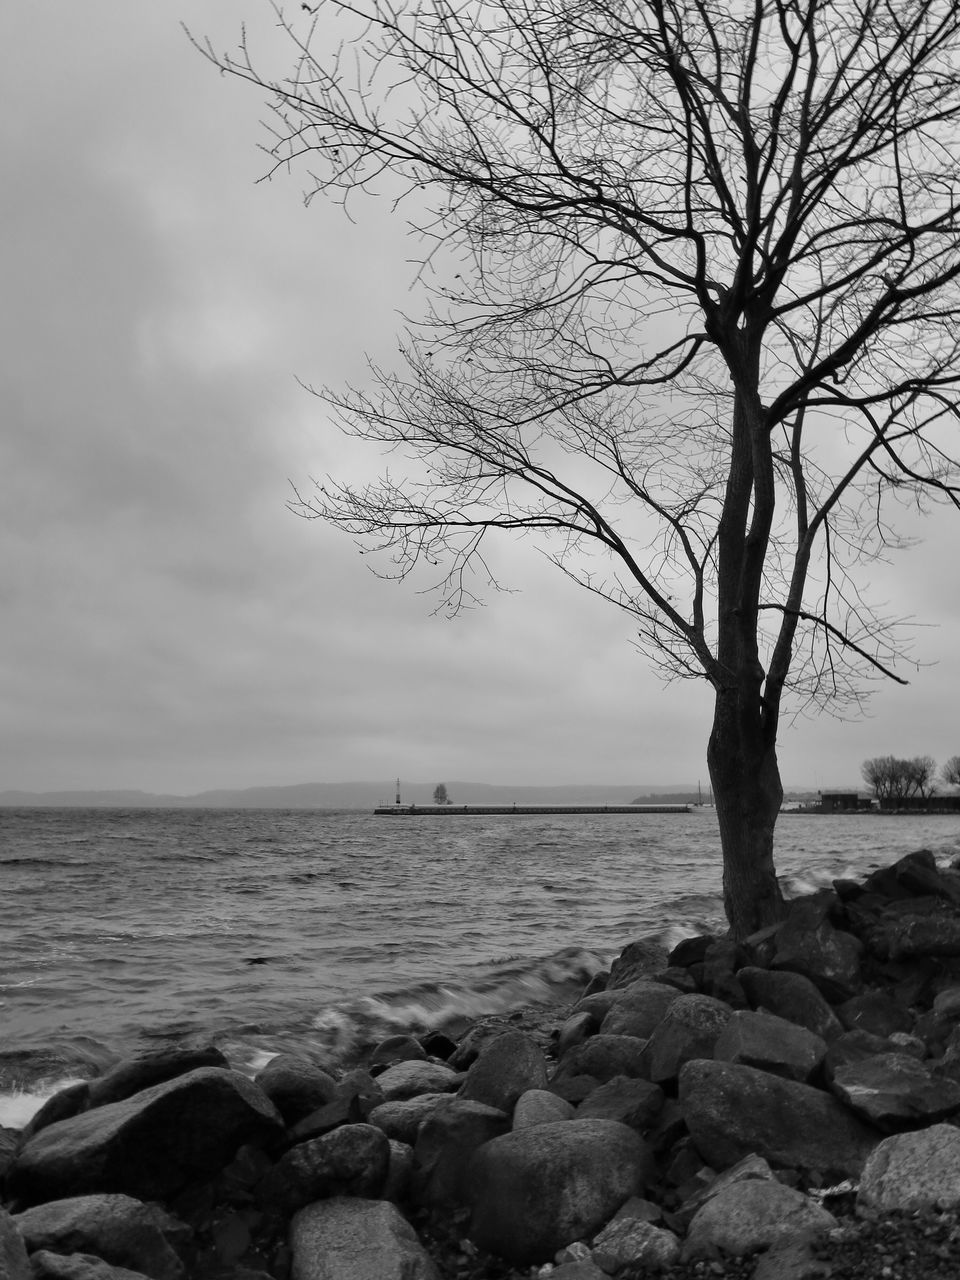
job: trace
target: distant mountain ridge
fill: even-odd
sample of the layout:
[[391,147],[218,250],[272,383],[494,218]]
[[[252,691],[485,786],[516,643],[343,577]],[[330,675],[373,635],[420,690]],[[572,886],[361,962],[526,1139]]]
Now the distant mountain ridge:
[[[392,804],[396,794],[396,780],[359,782],[317,783],[208,790],[189,795],[153,793],[137,790],[65,790],[37,792],[11,789],[0,793],[0,807],[235,808],[290,809],[371,809],[380,804]],[[452,804],[622,804],[651,802],[651,797],[696,795],[696,787],[689,784],[649,787],[630,785],[569,784],[558,786],[502,785],[445,780],[448,796]],[[401,783],[402,803],[432,804],[435,782]]]

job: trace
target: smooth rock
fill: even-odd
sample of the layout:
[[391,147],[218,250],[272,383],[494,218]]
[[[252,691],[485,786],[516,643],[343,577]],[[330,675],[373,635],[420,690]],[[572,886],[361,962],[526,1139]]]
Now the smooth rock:
[[776,952],[770,968],[798,973],[810,979],[828,1000],[841,1001],[859,993],[863,986],[860,967],[864,944],[855,935],[835,928],[827,917],[827,912],[836,900],[835,895],[829,890],[806,899],[799,899],[790,906],[787,917],[776,936]]
[[477,1059],[468,1070],[466,1079],[459,1091],[459,1097],[466,1101],[474,1101],[507,1113],[511,1112],[518,1098],[525,1092],[545,1088],[548,1078],[546,1061],[538,1043],[530,1036],[515,1029],[503,1033],[484,1045]]
[[292,1220],[290,1235],[293,1258],[291,1280],[439,1280],[437,1269],[421,1244],[413,1228],[392,1204],[386,1201],[348,1198],[335,1198],[309,1205],[298,1212]]
[[635,1036],[646,1040],[650,1037],[671,1005],[679,998],[680,994],[675,988],[647,980],[642,980],[631,984],[604,1017],[600,1027],[601,1034]]
[[293,1125],[333,1100],[337,1093],[337,1082],[332,1075],[308,1059],[291,1054],[280,1054],[271,1060],[253,1079],[278,1109],[286,1125]]
[[389,1138],[414,1145],[420,1126],[426,1118],[443,1106],[449,1105],[452,1100],[451,1093],[430,1093],[417,1095],[411,1098],[382,1103],[369,1113],[368,1122],[383,1130]]
[[660,1087],[648,1081],[620,1076],[616,1077],[595,1089],[576,1109],[577,1119],[602,1119],[618,1121],[639,1132],[644,1132],[656,1123],[664,1102],[664,1094]]
[[478,1147],[510,1131],[510,1115],[500,1110],[472,1100],[456,1098],[427,1118],[420,1127],[414,1149],[411,1189],[414,1200],[423,1205],[461,1206],[466,1202],[467,1172],[471,1160]]
[[713,1257],[718,1251],[727,1255],[740,1256],[790,1241],[820,1237],[838,1224],[833,1216],[807,1196],[773,1179],[746,1179],[731,1183],[710,1197],[698,1211],[690,1224],[682,1255],[684,1261]]
[[573,1014],[564,1021],[559,1030],[556,1043],[556,1056],[561,1057],[572,1048],[582,1043],[590,1036],[594,1034],[599,1030],[600,1022],[596,1014],[583,1010]]
[[713,1055],[714,1059],[752,1066],[786,1078],[803,1082],[808,1080],[826,1056],[827,1044],[820,1036],[783,1018],[766,1012],[737,1010],[722,1029],[714,1046]]
[[838,1179],[859,1176],[868,1155],[880,1136],[830,1095],[812,1087],[739,1064],[700,1060],[686,1063],[679,1076],[679,1106],[692,1138],[704,1160],[715,1169],[724,1170],[753,1152],[761,1156],[776,1168],[794,1168]]
[[912,1056],[899,1053],[886,1053],[840,1067],[833,1072],[831,1088],[846,1106],[885,1133],[928,1125],[960,1112],[960,1084],[932,1074],[925,1065]]
[[123,1101],[111,1103],[47,1127],[31,1138],[11,1166],[7,1180],[7,1195],[24,1207],[70,1195],[117,1191],[145,1200],[170,1198],[192,1182],[204,1180],[224,1167],[243,1143],[265,1144],[283,1133],[280,1115],[259,1088],[238,1072],[208,1066],[140,1092]]
[[644,1268],[653,1271],[672,1266],[679,1258],[681,1245],[677,1236],[670,1230],[657,1227],[646,1221],[636,1218],[615,1218],[594,1238],[592,1254],[593,1261],[606,1273],[612,1274],[627,1266]]
[[647,1044],[647,1076],[656,1084],[668,1084],[676,1079],[684,1063],[696,1059],[712,1058],[717,1039],[732,1015],[732,1010],[724,1002],[702,994],[679,995],[672,1002]]
[[561,1247],[590,1235],[606,1222],[627,1198],[640,1193],[655,1175],[651,1150],[632,1129],[612,1121],[574,1119],[508,1133],[479,1147],[471,1162],[467,1174],[471,1212],[470,1237],[480,1246],[519,1265],[548,1261]]
[[762,1008],[806,1028],[829,1042],[844,1032],[843,1026],[822,994],[809,979],[800,974],[783,971],[774,971],[751,966],[741,969],[737,975],[751,1004],[755,1009]]
[[461,1076],[447,1065],[425,1061],[403,1061],[390,1066],[375,1079],[384,1101],[397,1101],[428,1093],[453,1092],[460,1086]]
[[112,1265],[94,1255],[78,1254],[63,1255],[41,1249],[31,1256],[32,1280],[149,1280],[143,1273]]
[[645,1042],[632,1036],[598,1034],[568,1052],[560,1062],[551,1082],[552,1086],[559,1081],[579,1076],[587,1076],[599,1083],[604,1083],[617,1076],[642,1077],[645,1073]]
[[264,1204],[288,1213],[293,1212],[314,1200],[339,1196],[379,1196],[386,1182],[389,1171],[390,1151],[388,1138],[382,1130],[370,1124],[344,1125],[321,1137],[297,1145],[285,1153],[260,1184],[259,1197]]
[[387,1179],[378,1198],[391,1201],[398,1204],[406,1202],[410,1195],[413,1173],[413,1147],[406,1143],[389,1139],[389,1162]]
[[425,1060],[427,1055],[422,1045],[414,1036],[407,1034],[397,1034],[388,1037],[378,1043],[370,1056],[369,1068],[388,1066],[398,1061]]
[[185,1273],[178,1251],[189,1243],[192,1233],[188,1227],[155,1204],[148,1205],[123,1194],[103,1194],[68,1198],[38,1205],[16,1216],[15,1221],[30,1252],[45,1250],[61,1254],[93,1254],[111,1264],[141,1272],[155,1280],[179,1280]]
[[0,1206],[0,1276],[5,1280],[33,1280],[33,1275],[22,1236],[11,1215]]
[[766,1160],[755,1154],[750,1154],[726,1170],[714,1176],[704,1185],[697,1186],[693,1192],[686,1195],[679,1209],[673,1211],[670,1215],[670,1223],[674,1229],[685,1233],[696,1214],[710,1198],[737,1182],[749,1180],[771,1180],[775,1176]]
[[883,1139],[870,1155],[863,1169],[857,1199],[858,1207],[888,1212],[909,1211],[935,1208],[953,1211],[960,1209],[960,1130],[951,1125],[937,1124],[923,1130],[899,1134]]
[[648,977],[654,972],[666,966],[668,953],[666,948],[655,939],[644,938],[629,943],[612,963],[607,986],[608,990],[626,987],[639,979]]
[[543,1089],[534,1089],[526,1092],[519,1097],[514,1107],[511,1128],[517,1129],[570,1119],[574,1116],[576,1110],[573,1105],[556,1094]]

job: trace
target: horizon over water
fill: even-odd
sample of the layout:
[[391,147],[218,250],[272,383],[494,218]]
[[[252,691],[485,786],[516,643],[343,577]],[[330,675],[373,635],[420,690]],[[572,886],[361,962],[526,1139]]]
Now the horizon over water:
[[[332,1064],[347,1061],[387,1034],[400,1030],[459,1029],[477,1017],[533,1004],[566,1003],[630,941],[643,937],[670,947],[688,934],[725,928],[720,894],[721,870],[716,814],[707,807],[687,814],[551,815],[386,819],[358,810],[0,808],[0,1124],[22,1125],[46,1096],[69,1080],[93,1075],[122,1057],[166,1046],[215,1043],[237,1069],[252,1073],[278,1051],[300,1051]],[[777,825],[777,866],[788,897],[866,871],[922,846],[946,862],[960,853],[960,815],[787,815]]]

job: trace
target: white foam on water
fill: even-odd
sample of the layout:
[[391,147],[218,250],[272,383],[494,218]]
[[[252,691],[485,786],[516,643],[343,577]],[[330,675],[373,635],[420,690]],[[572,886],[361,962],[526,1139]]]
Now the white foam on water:
[[80,1077],[68,1077],[63,1079],[43,1083],[28,1091],[15,1090],[8,1092],[0,1092],[0,1127],[22,1129],[33,1117],[50,1097],[68,1087],[81,1082]]

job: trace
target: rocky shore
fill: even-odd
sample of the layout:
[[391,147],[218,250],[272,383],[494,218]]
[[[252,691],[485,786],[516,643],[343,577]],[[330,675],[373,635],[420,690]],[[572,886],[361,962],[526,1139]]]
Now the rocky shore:
[[342,1071],[307,1057],[278,1056],[252,1080],[231,1069],[217,1049],[182,1050],[137,1058],[52,1097],[23,1132],[0,1130],[0,1280],[502,1280],[523,1275],[578,1280],[651,1276],[799,1280],[822,1276],[904,1280],[960,1277],[960,870],[939,871],[931,854],[918,851],[887,868],[793,902],[785,921],[739,945],[722,937],[688,938],[667,957],[645,942],[631,943],[570,1010],[533,1011],[477,1023],[456,1042],[440,1034],[393,1036],[376,1047],[363,1065]]

